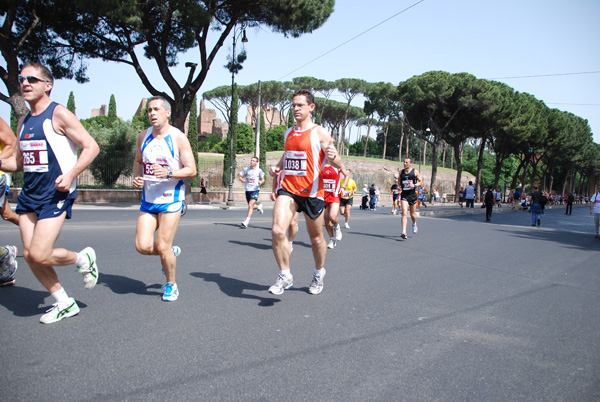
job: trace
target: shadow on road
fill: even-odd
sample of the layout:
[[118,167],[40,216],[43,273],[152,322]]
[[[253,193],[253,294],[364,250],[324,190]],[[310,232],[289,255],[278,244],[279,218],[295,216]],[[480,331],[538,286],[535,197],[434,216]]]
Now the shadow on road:
[[263,297],[244,293],[245,290],[252,290],[264,292],[268,292],[268,286],[266,286],[239,280],[234,278],[225,277],[220,274],[216,273],[193,272],[189,274],[195,278],[200,278],[207,282],[213,282],[218,285],[221,291],[225,294],[231,297],[246,299],[257,300],[259,301],[258,306],[272,306],[281,300],[270,297]]
[[[47,291],[38,291],[13,285],[13,286],[3,288],[0,294],[0,304],[16,316],[21,317],[28,317],[43,314],[51,307],[50,304],[46,304],[45,299],[49,296]],[[87,305],[79,301],[77,303],[81,310],[82,309],[88,306]]]
[[129,278],[124,276],[101,273],[99,277],[98,284],[101,284],[107,287],[116,294],[128,294],[151,295],[151,296],[162,295],[162,292],[158,291],[157,292],[149,291],[151,289],[155,289],[160,290],[162,285],[158,284],[148,285],[141,281]]

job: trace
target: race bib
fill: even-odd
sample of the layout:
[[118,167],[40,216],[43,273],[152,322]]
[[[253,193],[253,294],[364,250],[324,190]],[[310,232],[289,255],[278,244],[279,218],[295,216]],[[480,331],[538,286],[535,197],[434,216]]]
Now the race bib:
[[157,158],[157,161],[155,162],[144,161],[143,166],[144,170],[143,175],[144,180],[153,181],[168,181],[168,178],[160,178],[156,177],[153,165],[158,164],[162,166],[167,169],[169,166],[165,158]]
[[256,176],[249,176],[251,177],[246,177],[246,182],[251,185],[255,185],[259,182],[258,181]]
[[334,179],[323,179],[324,187],[324,191],[327,192],[335,193],[337,181]]
[[304,151],[286,151],[284,159],[284,163],[283,170],[286,175],[295,176],[307,176],[307,153]]
[[403,186],[403,190],[410,190],[414,189],[414,187],[410,187],[410,183],[412,183],[412,180],[406,180],[402,182]]
[[48,172],[48,159],[47,142],[43,139],[38,141],[25,141],[20,143],[20,145],[23,161],[23,168],[24,172]]

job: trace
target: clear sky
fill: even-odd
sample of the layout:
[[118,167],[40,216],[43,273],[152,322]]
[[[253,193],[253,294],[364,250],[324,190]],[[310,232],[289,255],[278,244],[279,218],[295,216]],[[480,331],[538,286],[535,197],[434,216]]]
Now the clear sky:
[[[468,72],[479,78],[488,78],[506,83],[518,91],[532,94],[552,108],[568,111],[588,120],[596,142],[600,143],[600,2],[595,0],[400,0],[337,0],[334,12],[324,26],[314,32],[295,39],[272,33],[265,28],[254,28],[247,31],[249,41],[245,46],[248,57],[235,80],[242,85],[271,80],[285,81],[300,76],[311,76],[331,81],[341,78],[360,78],[370,82],[390,82],[394,84],[431,70],[443,70],[451,73]],[[116,98],[118,115],[127,120],[131,119],[143,97],[149,97],[148,93],[130,66],[91,60],[88,71],[90,83],[80,84],[66,80],[56,81],[51,98],[65,105],[70,91],[74,92],[78,118],[89,118],[92,109],[108,103],[112,93]],[[214,62],[199,93],[224,85],[231,85],[231,74],[223,67],[231,50],[231,36]],[[181,56],[176,76],[181,83],[186,77],[185,61],[197,61],[197,51],[193,50]],[[3,101],[0,105],[0,117],[9,120],[9,109]],[[148,61],[149,74],[155,83],[160,76]],[[353,105],[363,107],[360,98]],[[343,101],[343,97],[334,95],[333,99]],[[166,85],[158,83],[158,87],[166,90]],[[354,132],[350,141],[357,140]]]

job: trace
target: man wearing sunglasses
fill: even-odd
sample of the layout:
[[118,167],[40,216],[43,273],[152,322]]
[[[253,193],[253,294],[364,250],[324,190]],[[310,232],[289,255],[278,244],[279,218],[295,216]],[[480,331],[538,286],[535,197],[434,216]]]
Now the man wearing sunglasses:
[[[30,113],[19,121],[17,130],[19,134],[16,156],[0,161],[1,170],[13,171],[24,170],[24,183],[18,199],[16,211],[18,215],[23,245],[23,255],[36,277],[55,299],[55,303],[40,319],[41,323],[50,324],[79,313],[79,308],[74,298],[68,296],[58,279],[54,266],[76,265],[79,272],[83,275],[84,285],[89,290],[97,284],[98,274],[95,251],[90,246],[78,253],[61,248],[54,248],[65,219],[71,219],[71,209],[76,196],[76,179],[91,163],[98,154],[100,148],[73,113],[49,98],[54,79],[49,69],[40,64],[31,62],[24,65],[19,76],[21,94],[30,107]],[[79,146],[82,150],[78,158],[77,151]]]

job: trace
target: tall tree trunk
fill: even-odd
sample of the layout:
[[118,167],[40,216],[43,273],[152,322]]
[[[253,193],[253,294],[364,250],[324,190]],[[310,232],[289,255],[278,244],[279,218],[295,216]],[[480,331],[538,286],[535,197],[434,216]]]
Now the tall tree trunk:
[[[401,161],[402,159],[402,145],[404,141],[404,124],[402,120],[401,123],[401,137],[399,145],[399,153],[398,160]],[[407,141],[408,143],[408,139],[407,137]]]
[[423,151],[421,159],[422,161],[422,165],[425,165],[426,163],[426,158],[427,146],[428,142],[424,140],[423,140],[424,142],[423,147]]
[[367,134],[365,138],[364,152],[363,157],[366,157],[367,155],[367,150],[369,139],[370,130],[372,125],[372,118],[370,118],[369,121],[367,128]]
[[456,179],[454,192],[455,196],[455,203],[459,194],[461,185],[462,167],[462,154],[461,150],[463,143],[460,143],[453,146],[453,154],[456,155]]
[[431,143],[432,149],[432,161],[431,165],[432,167],[431,172],[431,176],[430,191],[433,192],[435,188],[435,186],[437,179],[437,167],[438,163],[437,161],[438,153],[438,149],[439,145],[437,141],[435,141]]
[[483,157],[487,140],[486,138],[483,138],[481,142],[478,157],[477,165],[476,186],[475,185],[476,191],[476,198],[479,202],[480,199],[481,193],[481,177],[483,161]]
[[443,154],[442,163],[442,167],[445,168],[446,156],[447,145],[444,141],[443,146]]
[[385,159],[386,156],[387,140],[389,125],[389,119],[386,123],[386,126],[384,132],[384,139],[383,154],[382,158]]

